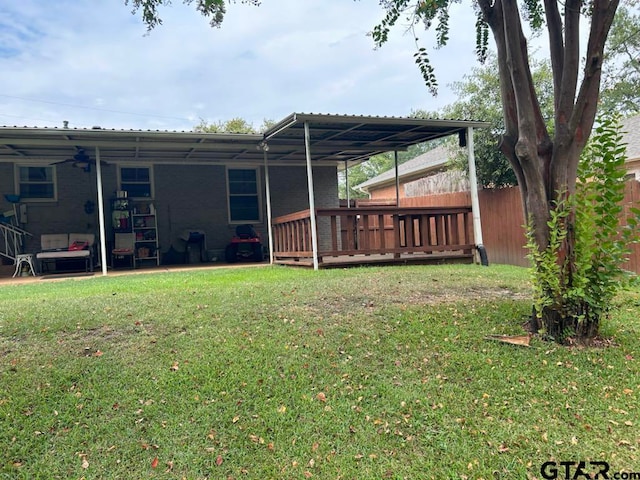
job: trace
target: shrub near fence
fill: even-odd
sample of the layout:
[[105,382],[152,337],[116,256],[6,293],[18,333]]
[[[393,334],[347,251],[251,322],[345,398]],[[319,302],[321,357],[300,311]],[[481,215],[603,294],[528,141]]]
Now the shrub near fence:
[[[519,187],[511,187],[500,189],[479,191],[479,200],[482,224],[483,242],[486,249],[490,263],[507,264],[521,266],[530,266],[526,254],[525,222],[522,209]],[[408,207],[455,206],[471,206],[470,192],[458,192],[420,197],[408,197],[400,199],[400,205]],[[630,180],[626,182],[624,205],[624,216],[629,215],[629,208],[640,201],[640,181]],[[631,245],[632,253],[629,260],[623,267],[640,275],[640,244]],[[364,206],[366,201],[359,200],[360,205]],[[377,199],[373,202],[381,202]]]

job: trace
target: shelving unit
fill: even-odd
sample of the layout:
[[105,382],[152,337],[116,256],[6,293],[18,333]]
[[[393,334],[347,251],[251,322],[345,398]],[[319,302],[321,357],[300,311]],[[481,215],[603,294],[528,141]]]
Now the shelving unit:
[[133,231],[135,235],[135,249],[134,258],[135,266],[146,265],[150,263],[160,264],[157,225],[157,218],[153,206],[149,204],[148,212],[142,213],[135,213],[142,210],[135,206],[132,216]]
[[156,211],[152,203],[146,202],[140,202],[126,198],[117,198],[111,200],[112,216],[112,226],[114,233],[129,233],[133,235],[133,245],[130,246],[133,250],[133,268],[144,265],[148,266],[152,264],[159,265],[160,263],[157,221]]

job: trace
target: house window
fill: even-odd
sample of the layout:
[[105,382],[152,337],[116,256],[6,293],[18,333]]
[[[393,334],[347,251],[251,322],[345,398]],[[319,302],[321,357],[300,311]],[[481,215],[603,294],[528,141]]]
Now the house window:
[[141,166],[133,167],[128,166],[119,168],[120,190],[126,191],[129,197],[136,198],[153,198],[153,191],[151,179],[152,177],[151,167],[139,167]]
[[258,181],[258,174],[257,169],[233,169],[229,168],[227,172],[229,203],[229,219],[231,223],[241,223],[260,222],[260,209]]
[[57,196],[57,190],[55,170],[55,166],[39,166],[17,165],[17,180],[18,190],[21,200],[36,201],[56,200]]

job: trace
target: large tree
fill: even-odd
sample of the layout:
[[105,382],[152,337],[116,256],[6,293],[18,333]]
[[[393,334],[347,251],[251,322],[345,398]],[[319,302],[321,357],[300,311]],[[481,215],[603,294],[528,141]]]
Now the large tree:
[[[487,53],[489,31],[494,39],[498,62],[499,84],[505,129],[498,146],[512,166],[520,186],[525,217],[529,219],[532,243],[542,252],[549,247],[551,239],[550,219],[557,205],[564,204],[563,200],[575,193],[577,172],[580,156],[589,138],[597,112],[605,46],[620,0],[527,0],[520,2],[513,0],[478,0],[473,2],[477,13],[477,51],[482,59]],[[449,32],[449,15],[451,8],[459,0],[385,0],[386,16],[373,32],[374,41],[380,46],[386,42],[391,29],[402,19],[408,19],[410,27],[435,28],[438,45],[446,44]],[[533,79],[525,32],[526,20],[533,30],[546,30],[553,80],[554,115],[551,128],[546,123]],[[562,300],[558,304],[548,305],[538,315],[547,331],[558,339],[564,331],[573,330],[578,337],[587,338],[597,335],[598,319],[583,319],[581,305]],[[426,48],[422,47],[416,54],[416,61],[428,86],[432,89],[438,87]],[[572,261],[576,237],[567,234],[558,250],[558,262]],[[581,51],[581,23],[587,23],[588,38],[585,50]],[[575,215],[569,215],[567,221],[569,225],[574,221]]]

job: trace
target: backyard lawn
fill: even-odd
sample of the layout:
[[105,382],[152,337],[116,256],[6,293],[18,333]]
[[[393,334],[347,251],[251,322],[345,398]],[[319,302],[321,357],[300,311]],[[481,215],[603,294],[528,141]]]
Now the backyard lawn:
[[529,348],[486,339],[491,334],[519,334],[532,309],[526,268],[464,265],[360,268],[316,272],[283,267],[220,269],[4,285],[0,289],[0,478],[23,479],[306,479],[553,479],[549,462],[558,462],[558,478],[565,478],[565,463],[585,461],[585,472],[599,471],[591,462],[608,462],[610,479],[614,472],[640,472],[640,290],[620,294],[599,348],[561,347],[534,337]]

